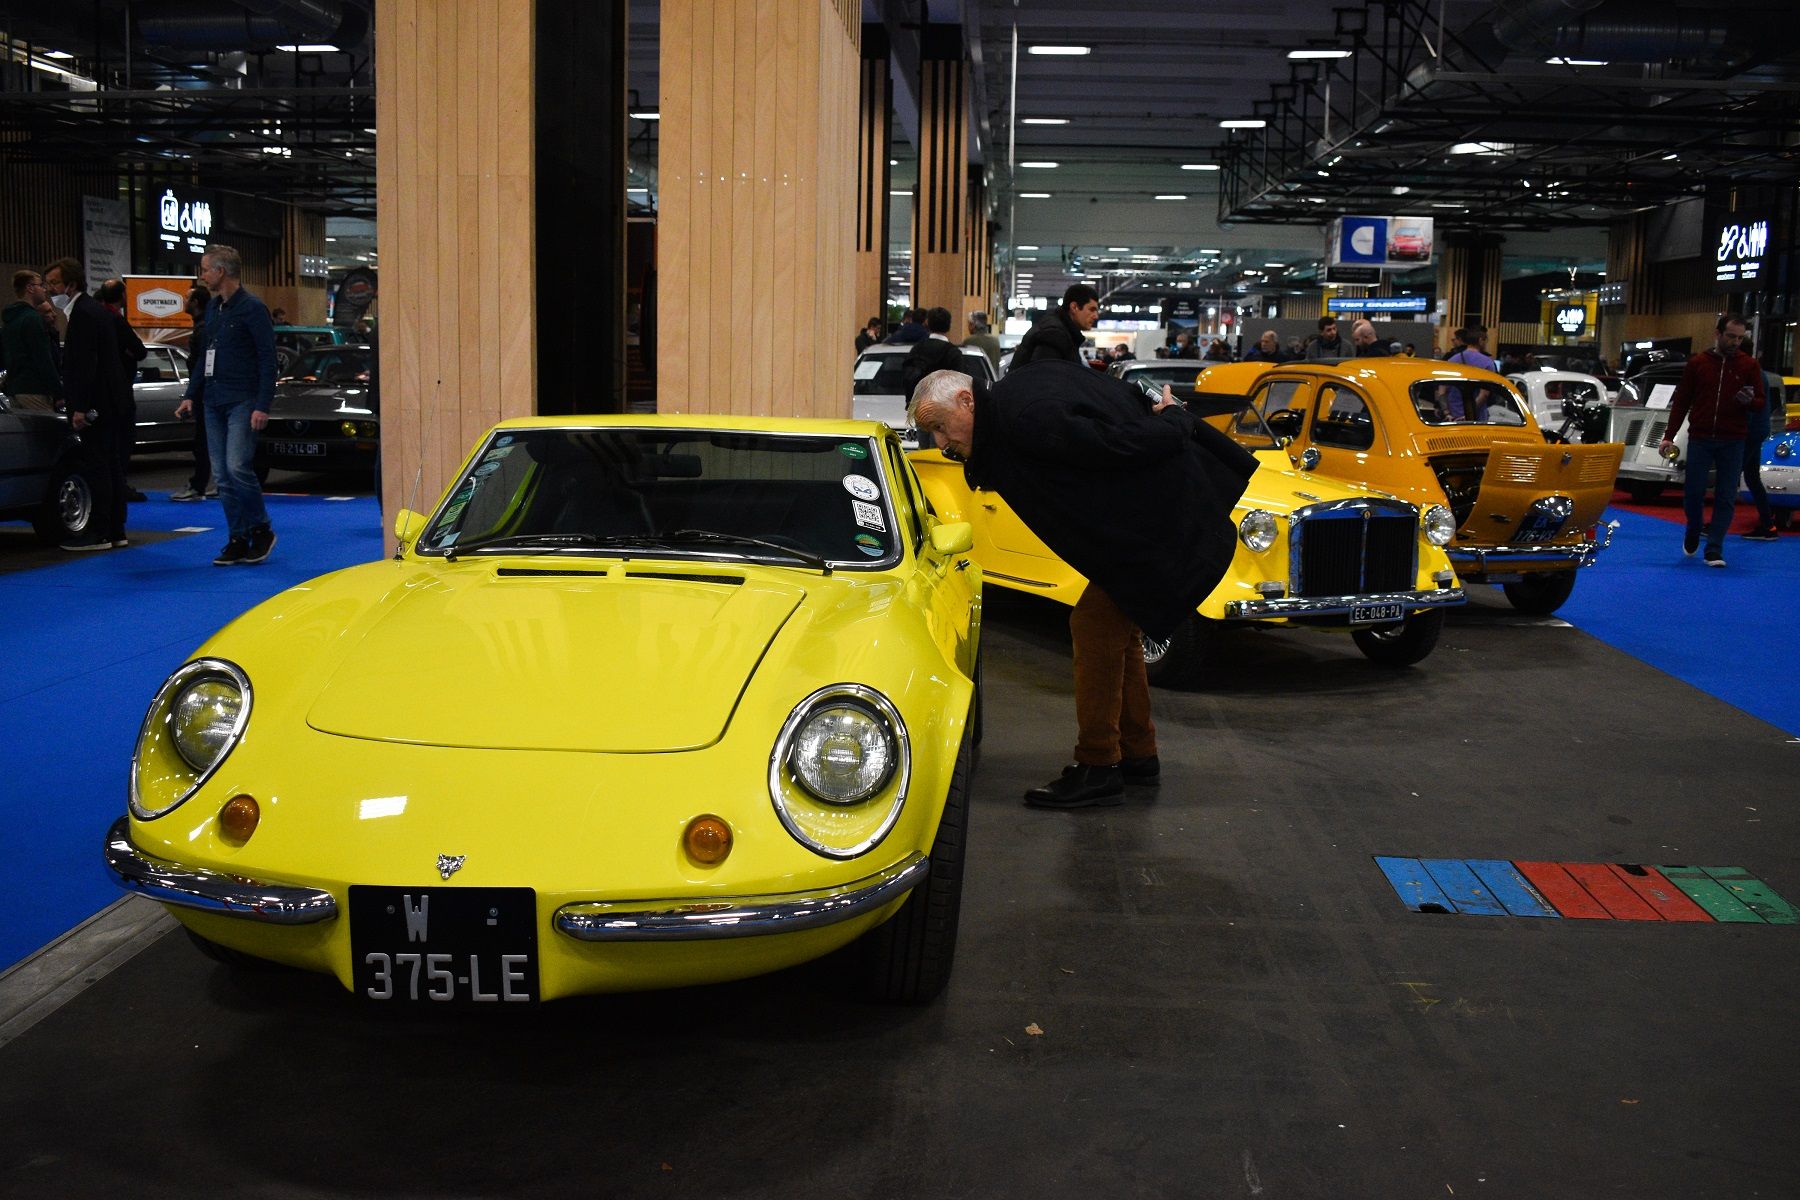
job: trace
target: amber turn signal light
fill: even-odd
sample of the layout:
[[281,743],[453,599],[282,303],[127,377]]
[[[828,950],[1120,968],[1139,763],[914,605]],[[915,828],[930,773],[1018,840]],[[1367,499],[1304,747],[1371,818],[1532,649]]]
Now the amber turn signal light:
[[722,819],[712,815],[703,815],[690,821],[684,833],[683,843],[688,855],[697,862],[707,866],[716,865],[726,859],[732,849],[732,834],[729,825]]
[[239,794],[227,801],[220,813],[220,827],[228,838],[238,841],[245,841],[256,831],[260,818],[259,805],[253,797],[246,794]]

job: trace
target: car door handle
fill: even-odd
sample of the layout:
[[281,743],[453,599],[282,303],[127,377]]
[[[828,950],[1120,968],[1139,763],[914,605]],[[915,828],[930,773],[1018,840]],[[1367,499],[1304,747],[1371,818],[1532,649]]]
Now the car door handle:
[[954,568],[959,572],[966,571],[971,564],[970,560],[965,558],[957,561]]

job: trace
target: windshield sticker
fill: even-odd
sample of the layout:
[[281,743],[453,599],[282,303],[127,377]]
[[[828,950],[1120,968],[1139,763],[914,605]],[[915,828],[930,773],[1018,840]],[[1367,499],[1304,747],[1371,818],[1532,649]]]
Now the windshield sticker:
[[863,445],[855,442],[840,444],[838,448],[839,452],[849,458],[856,460],[865,460],[868,456],[868,449]]
[[881,557],[885,552],[881,540],[870,534],[859,534],[854,536],[854,543],[861,552],[870,557]]
[[880,371],[882,365],[882,357],[863,359],[855,363],[853,377],[855,381],[866,381],[875,377]]
[[489,450],[484,456],[483,462],[496,462],[509,456],[517,447],[510,445],[501,445]]
[[454,544],[460,535],[460,531],[456,530],[452,530],[445,533],[438,538],[437,542],[440,547],[448,547]]
[[875,483],[863,475],[852,474],[844,477],[843,484],[847,491],[855,498],[866,501],[873,501],[879,499],[880,493]]
[[457,498],[447,505],[441,518],[439,524],[447,526],[455,524],[459,519],[466,506],[467,498]]
[[493,473],[501,468],[502,464],[497,461],[485,461],[474,468],[473,475],[477,477],[484,477]]
[[514,440],[513,436],[509,435],[500,436],[496,441],[496,445],[500,447],[510,446]]
[[852,500],[855,521],[857,525],[880,532],[885,532],[884,518],[881,509],[875,505],[857,500]]

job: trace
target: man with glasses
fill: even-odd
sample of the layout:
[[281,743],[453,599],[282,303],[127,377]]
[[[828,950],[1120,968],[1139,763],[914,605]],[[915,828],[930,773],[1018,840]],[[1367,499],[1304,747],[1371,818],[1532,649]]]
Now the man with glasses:
[[132,389],[137,363],[146,351],[122,319],[87,293],[83,266],[73,258],[61,258],[48,266],[42,276],[57,309],[69,317],[63,349],[63,393],[71,424],[80,436],[95,497],[90,537],[61,546],[67,551],[98,551],[128,546],[125,529],[130,490],[125,470],[136,436],[136,409]]
[[12,276],[16,300],[0,312],[0,370],[6,371],[6,391],[15,409],[54,412],[62,387],[50,336],[39,310],[47,295],[41,276],[36,271],[20,270]]
[[210,457],[229,531],[228,543],[213,560],[215,566],[264,563],[276,542],[253,463],[257,435],[267,426],[277,371],[273,321],[265,304],[241,284],[242,258],[231,245],[209,245],[201,260],[200,280],[213,295],[205,314],[205,347],[198,363],[192,364],[186,397],[175,413],[184,418],[198,400],[207,432]]

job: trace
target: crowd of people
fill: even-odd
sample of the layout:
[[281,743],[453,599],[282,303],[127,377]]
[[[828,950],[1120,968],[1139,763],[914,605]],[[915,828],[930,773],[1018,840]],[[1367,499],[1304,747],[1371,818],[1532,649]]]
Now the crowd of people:
[[[125,316],[126,288],[120,279],[107,279],[91,289],[80,261],[64,256],[39,271],[17,270],[12,279],[15,300],[0,312],[0,364],[10,405],[23,410],[65,414],[80,440],[83,471],[93,490],[93,516],[83,535],[61,545],[75,554],[128,547],[127,503],[145,498],[132,489],[125,474],[136,439],[137,416],[133,385],[147,349]],[[218,566],[265,563],[276,542],[253,463],[256,434],[266,426],[276,378],[275,321],[265,304],[242,285],[242,258],[231,245],[210,245],[202,256],[198,282],[186,296],[185,310],[195,324],[189,345],[190,381],[176,416],[196,420],[195,467],[188,487],[170,498],[189,502],[217,494],[229,528],[228,543],[212,561]]]

